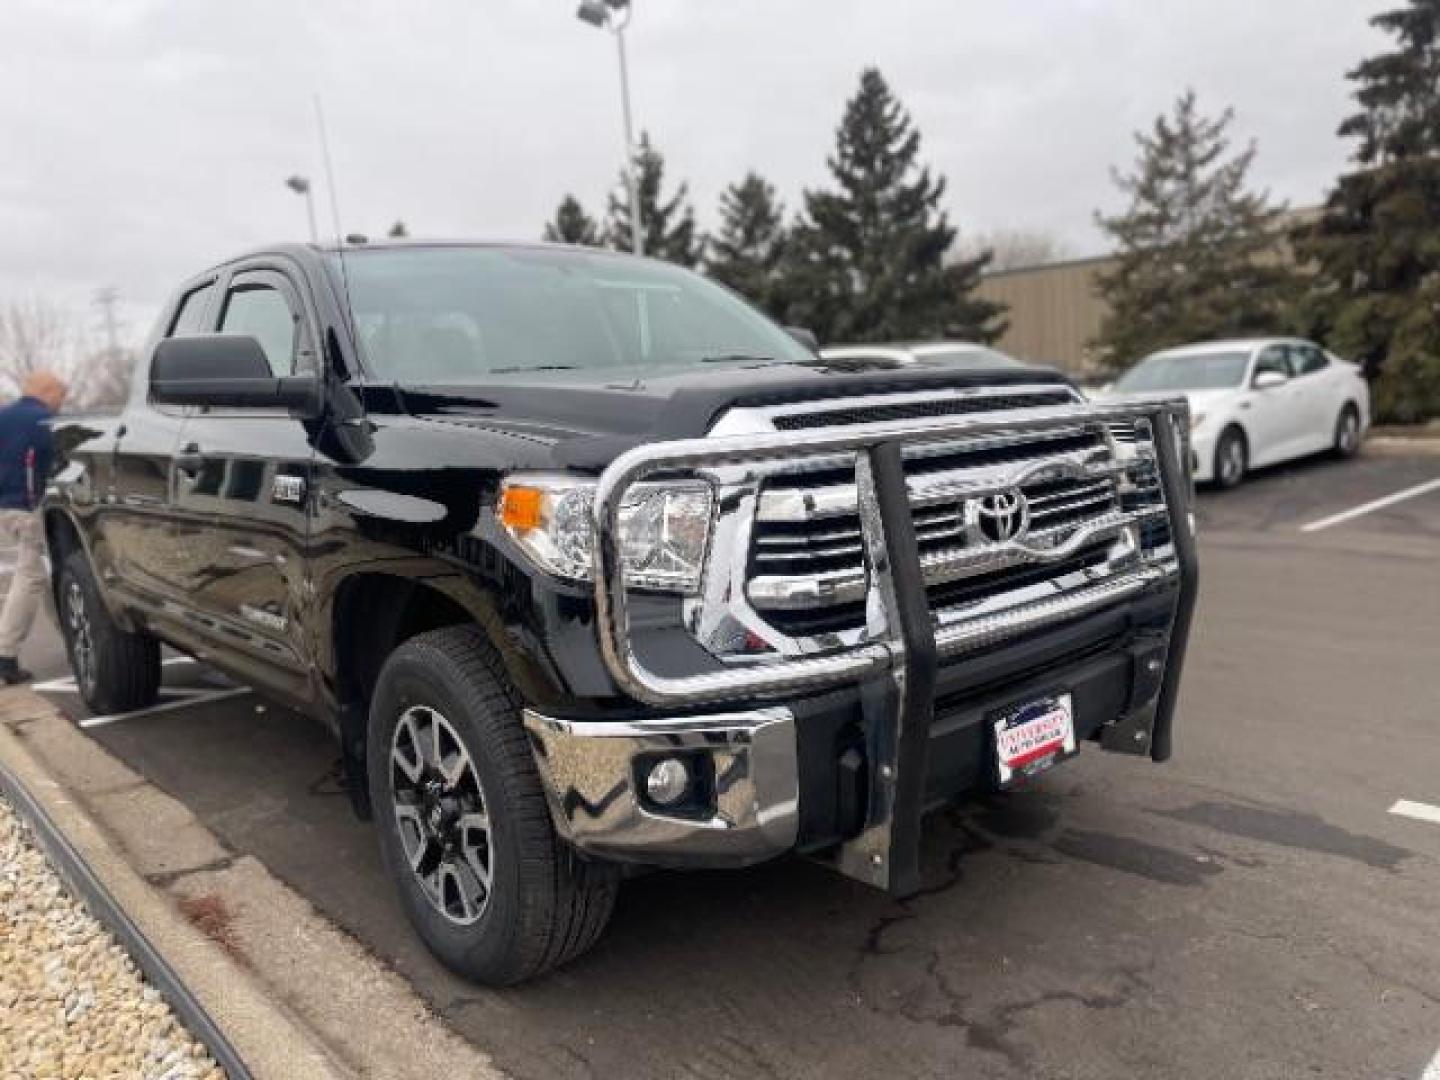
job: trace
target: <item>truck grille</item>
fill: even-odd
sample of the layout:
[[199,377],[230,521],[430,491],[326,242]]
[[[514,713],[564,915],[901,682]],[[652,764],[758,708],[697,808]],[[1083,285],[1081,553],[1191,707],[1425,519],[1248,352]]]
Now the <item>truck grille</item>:
[[[1004,605],[1011,593],[1032,598],[1048,584],[1056,591],[1108,574],[1117,558],[1133,563],[1156,554],[1170,542],[1164,500],[1147,428],[1108,431],[1096,426],[908,449],[905,458],[912,514],[932,608],[940,619]],[[761,491],[752,528],[746,577],[750,601],[763,620],[793,639],[844,633],[864,628],[868,584],[853,468],[832,468],[817,472],[772,477]],[[986,519],[985,497],[996,492],[1018,492],[1025,524],[1001,527]],[[823,414],[827,418],[854,413],[857,422],[874,420],[868,409],[836,410]],[[1017,549],[1004,528],[1022,529],[1021,542],[1039,558]],[[1025,405],[1056,404],[1044,394],[1023,398]],[[1008,401],[1002,394],[987,400]]]
[[[809,574],[860,566],[862,553],[858,512],[800,522],[755,522],[751,566],[751,576],[775,574]],[[1114,480],[1107,478],[1042,481],[1021,485],[1030,509],[1031,531],[1056,529],[1083,522],[1117,506]],[[912,509],[921,556],[965,545],[964,498]]]

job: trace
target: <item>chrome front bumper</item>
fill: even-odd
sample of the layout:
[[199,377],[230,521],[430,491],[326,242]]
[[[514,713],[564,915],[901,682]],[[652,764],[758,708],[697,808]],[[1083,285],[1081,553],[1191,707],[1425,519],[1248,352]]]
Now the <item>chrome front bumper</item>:
[[[654,718],[631,722],[591,722],[556,719],[526,708],[523,714],[558,833],[577,849],[606,859],[678,866],[740,866],[762,861],[793,849],[798,835],[798,774],[794,717],[785,707],[680,718]],[[651,802],[640,788],[645,763],[664,756],[695,762],[709,788],[703,813],[668,812]]]

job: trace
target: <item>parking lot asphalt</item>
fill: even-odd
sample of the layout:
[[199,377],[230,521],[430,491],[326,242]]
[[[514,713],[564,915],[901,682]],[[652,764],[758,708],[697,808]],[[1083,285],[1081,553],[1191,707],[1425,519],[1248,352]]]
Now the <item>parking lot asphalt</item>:
[[[440,1015],[516,1077],[1249,1077],[1421,1078],[1440,1043],[1440,824],[1388,812],[1398,800],[1440,803],[1440,488],[1310,533],[1303,526],[1440,477],[1440,457],[1399,455],[1303,464],[1261,474],[1234,493],[1202,495],[1199,508],[1203,584],[1172,764],[1159,766],[1086,747],[1079,758],[1022,792],[968,802],[933,817],[925,833],[926,890],[902,904],[794,858],[738,873],[659,873],[626,882],[612,928],[592,954],[530,987],[491,993],[441,970],[409,931],[383,876],[371,828],[353,819],[337,782],[335,749],[317,726],[244,694],[174,706],[86,729],[105,747],[187,805],[235,851],[254,855],[415,984]],[[167,667],[167,686],[222,693],[226,686],[193,663]],[[24,654],[43,676],[61,675],[53,630]],[[69,709],[75,698],[52,684],[50,692]]]

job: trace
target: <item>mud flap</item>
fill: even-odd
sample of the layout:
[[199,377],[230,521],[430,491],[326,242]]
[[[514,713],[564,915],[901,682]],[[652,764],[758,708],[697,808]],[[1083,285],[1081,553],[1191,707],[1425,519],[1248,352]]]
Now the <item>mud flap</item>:
[[362,820],[372,820],[373,812],[369,795],[365,747],[367,734],[368,712],[364,705],[350,703],[342,706],[340,712],[341,760],[343,782],[353,811]]

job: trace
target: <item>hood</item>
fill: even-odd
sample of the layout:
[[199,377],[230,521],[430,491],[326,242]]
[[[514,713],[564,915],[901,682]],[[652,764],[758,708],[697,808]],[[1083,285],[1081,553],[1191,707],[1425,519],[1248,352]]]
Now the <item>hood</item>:
[[623,451],[641,443],[704,435],[726,409],[739,405],[768,405],[826,398],[938,388],[1023,384],[1069,384],[1061,373],[1043,368],[1000,369],[949,364],[818,362],[811,364],[730,364],[657,374],[626,372],[543,372],[466,386],[400,388],[397,395],[406,412],[437,421],[480,426],[554,443],[557,464],[578,468],[602,467]]
[[1151,402],[1184,397],[1188,402],[1192,415],[1214,408],[1243,391],[1240,387],[1230,388],[1177,391],[1140,392],[1136,393],[1108,392],[1096,395],[1097,399],[1109,401]]

